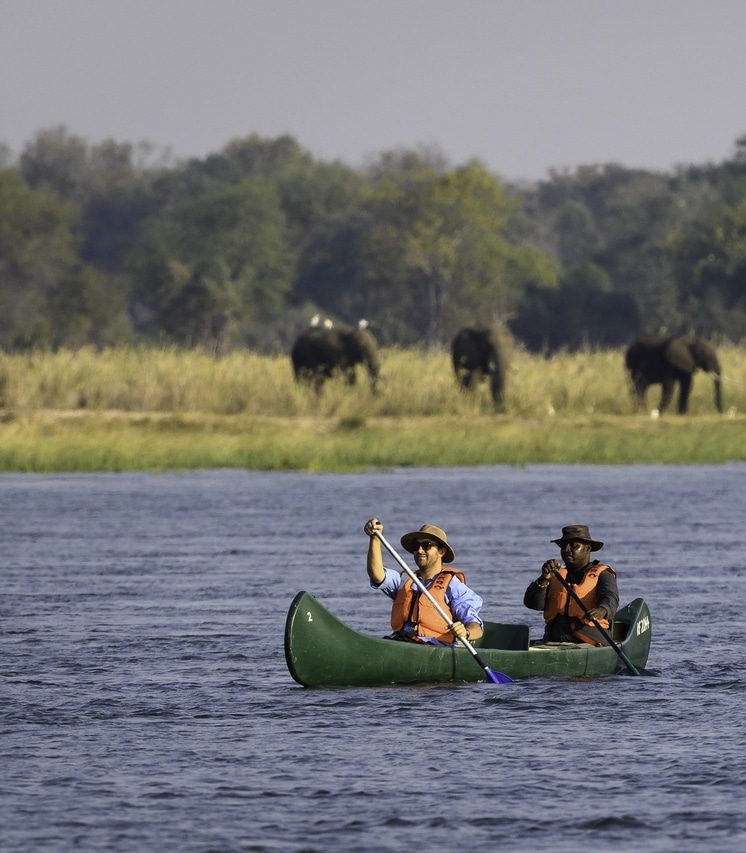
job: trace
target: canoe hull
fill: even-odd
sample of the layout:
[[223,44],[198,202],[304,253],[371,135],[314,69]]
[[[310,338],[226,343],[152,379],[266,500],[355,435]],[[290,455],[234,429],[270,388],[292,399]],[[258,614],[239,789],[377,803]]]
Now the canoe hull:
[[[485,673],[463,647],[435,647],[371,637],[358,632],[341,622],[308,592],[299,592],[290,606],[285,625],[285,656],[290,675],[303,686],[374,686],[447,682],[476,682],[485,680]],[[625,670],[625,666],[613,648],[571,644],[528,645],[528,626],[506,626],[485,622],[485,637],[507,637],[506,648],[489,648],[478,644],[479,655],[490,669],[504,673],[515,679],[538,676],[608,676]],[[648,607],[642,599],[636,599],[616,613],[615,622],[615,641],[636,667],[644,668],[649,654],[652,624]]]

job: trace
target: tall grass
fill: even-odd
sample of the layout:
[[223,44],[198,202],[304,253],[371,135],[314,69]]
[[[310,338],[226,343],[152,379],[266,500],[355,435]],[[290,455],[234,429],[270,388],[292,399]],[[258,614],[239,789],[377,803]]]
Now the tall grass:
[[[337,379],[327,382],[320,394],[294,383],[289,358],[264,356],[246,351],[218,357],[199,351],[149,348],[65,351],[54,353],[0,354],[0,408],[22,413],[40,409],[145,412],[187,412],[229,415],[240,414],[279,417],[327,417],[348,418],[450,414],[471,417],[493,413],[486,382],[473,393],[458,392],[446,352],[392,349],[383,350],[380,393],[373,395],[362,372],[354,388]],[[567,415],[571,416],[624,415],[633,411],[621,350],[559,354],[547,359],[516,350],[506,380],[506,417],[539,418]],[[735,412],[746,412],[746,349],[730,345],[719,349],[723,366],[725,406]],[[690,405],[692,414],[713,412],[712,381],[702,373],[696,373]],[[659,387],[648,391],[648,408],[658,405]]]
[[[348,471],[374,467],[538,463],[674,463],[746,461],[746,351],[733,346],[722,348],[726,417],[714,413],[710,378],[696,374],[689,416],[634,414],[620,351],[561,354],[545,359],[516,351],[507,379],[506,412],[494,414],[486,383],[472,393],[458,392],[446,353],[391,349],[382,353],[383,368],[380,392],[374,395],[363,376],[353,388],[335,378],[318,394],[294,382],[288,359],[245,352],[217,358],[202,352],[160,349],[60,352],[54,354],[0,355],[0,471],[39,471],[158,470],[219,467]],[[658,404],[659,389],[649,391],[648,409]]]

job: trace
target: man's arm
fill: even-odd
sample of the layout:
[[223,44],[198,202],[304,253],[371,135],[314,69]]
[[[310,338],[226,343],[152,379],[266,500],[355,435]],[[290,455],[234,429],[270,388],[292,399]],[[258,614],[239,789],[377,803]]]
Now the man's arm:
[[524,597],[524,606],[530,609],[543,611],[545,607],[547,593],[553,570],[554,571],[562,567],[556,560],[548,560],[542,566],[540,577],[530,583],[525,592]]
[[483,603],[482,598],[458,579],[454,577],[448,587],[447,599],[454,621],[452,632],[457,638],[462,637],[472,641],[483,637],[483,625],[479,613]]
[[383,524],[376,518],[371,518],[364,526],[364,531],[369,538],[367,557],[367,572],[371,581],[375,586],[379,586],[385,578],[380,539],[374,534],[377,532],[383,533]]
[[543,611],[545,607],[548,586],[543,588],[536,579],[530,583],[525,592],[523,602],[525,607],[534,610]]
[[605,571],[599,576],[598,583],[598,594],[597,607],[592,611],[595,616],[595,609],[603,608],[606,614],[606,618],[611,620],[617,611],[619,602],[619,595],[616,577],[612,572]]

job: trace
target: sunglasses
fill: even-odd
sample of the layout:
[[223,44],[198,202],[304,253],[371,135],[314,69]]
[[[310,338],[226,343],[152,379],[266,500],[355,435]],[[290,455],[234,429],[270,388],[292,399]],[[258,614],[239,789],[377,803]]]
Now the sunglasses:
[[424,551],[428,551],[429,549],[437,547],[436,543],[428,540],[419,540],[414,543],[414,551],[418,551],[421,547]]

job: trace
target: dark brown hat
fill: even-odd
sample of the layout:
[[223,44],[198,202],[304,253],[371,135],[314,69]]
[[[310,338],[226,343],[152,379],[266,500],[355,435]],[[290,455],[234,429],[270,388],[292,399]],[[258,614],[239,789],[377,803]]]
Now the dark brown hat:
[[424,524],[418,531],[414,531],[406,534],[401,537],[401,544],[409,553],[414,553],[416,549],[416,544],[419,540],[426,539],[431,539],[446,550],[442,560],[445,563],[452,562],[455,558],[455,553],[448,543],[445,531],[440,527],[430,524]]
[[595,551],[599,550],[603,547],[604,543],[600,541],[593,540],[590,535],[588,526],[584,525],[570,525],[562,528],[562,538],[550,540],[560,546],[566,541],[575,540],[585,542],[591,545],[591,551]]

